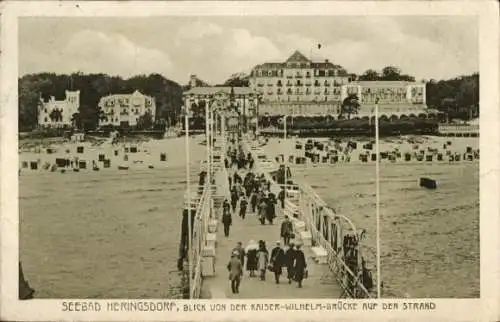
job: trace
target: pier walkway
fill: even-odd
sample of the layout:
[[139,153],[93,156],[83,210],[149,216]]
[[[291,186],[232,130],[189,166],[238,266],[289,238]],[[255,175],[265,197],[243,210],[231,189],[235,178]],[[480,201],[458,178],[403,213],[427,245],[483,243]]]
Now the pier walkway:
[[[207,163],[200,168],[210,171],[209,179],[199,191],[203,191],[197,199],[190,201],[196,211],[192,236],[193,240],[192,255],[192,274],[190,280],[190,298],[273,298],[282,299],[305,298],[366,298],[374,296],[365,287],[363,280],[366,270],[361,248],[362,234],[358,233],[353,223],[347,218],[334,212],[321,199],[308,184],[288,181],[286,185],[277,183],[276,172],[284,167],[266,156],[253,140],[245,139],[242,143],[246,151],[251,153],[255,162],[254,172],[258,175],[263,174],[271,186],[271,191],[277,196],[280,190],[286,188],[285,210],[276,205],[276,217],[273,224],[261,225],[256,216],[248,206],[246,219],[242,219],[236,214],[232,214],[232,224],[229,236],[225,238],[220,220],[222,215],[222,203],[225,199],[230,200],[227,176],[233,174],[233,170],[225,168],[224,161],[227,152],[226,148],[227,136],[221,135],[217,139],[210,151]],[[298,288],[296,282],[289,284],[284,267],[280,283],[276,285],[273,272],[266,271],[266,281],[261,281],[259,277],[250,277],[245,269],[239,293],[232,295],[227,267],[232,251],[240,241],[245,248],[250,240],[264,240],[269,252],[275,247],[276,241],[280,240],[280,227],[286,213],[294,225],[295,241],[300,241],[307,261],[308,278],[304,280],[302,288]],[[243,171],[239,176],[244,177]]]
[[275,284],[273,272],[267,272],[265,281],[260,281],[260,277],[249,277],[248,271],[244,274],[238,294],[232,294],[228,277],[227,265],[233,248],[241,241],[244,248],[250,240],[265,240],[269,252],[275,246],[275,242],[280,240],[280,226],[283,219],[283,211],[279,209],[273,225],[261,225],[255,213],[247,213],[245,219],[233,214],[233,222],[229,236],[225,237],[222,231],[222,225],[217,231],[217,257],[215,263],[215,276],[205,278],[203,288],[209,292],[211,298],[244,298],[248,299],[267,298],[289,299],[294,298],[339,298],[342,291],[329,269],[328,266],[315,263],[309,247],[303,247],[308,266],[309,277],[303,283],[303,288],[297,288],[297,283],[288,284],[285,267],[279,284]]

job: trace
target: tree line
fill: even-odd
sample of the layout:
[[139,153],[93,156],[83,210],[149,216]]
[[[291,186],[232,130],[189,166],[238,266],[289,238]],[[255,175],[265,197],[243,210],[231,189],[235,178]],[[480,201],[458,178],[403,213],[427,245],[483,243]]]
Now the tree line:
[[38,119],[38,107],[41,99],[47,101],[52,95],[57,100],[64,100],[66,90],[80,90],[80,105],[78,114],[74,116],[75,123],[84,130],[95,130],[102,115],[98,105],[101,97],[113,94],[130,94],[137,90],[144,94],[155,98],[156,106],[156,120],[141,119],[141,126],[149,126],[151,122],[156,123],[165,123],[173,126],[178,119],[181,110],[183,89],[179,84],[158,74],[140,75],[125,79],[118,76],[111,76],[104,74],[92,74],[74,73],[70,75],[63,75],[52,73],[27,74],[18,79],[18,93],[19,131],[30,131],[36,127]]
[[[19,131],[28,131],[34,129],[37,124],[38,105],[41,98],[46,100],[53,96],[58,100],[64,99],[66,90],[80,90],[80,110],[74,121],[83,129],[95,129],[102,114],[97,105],[101,97],[112,94],[131,94],[135,89],[146,95],[154,97],[156,101],[156,120],[143,119],[140,124],[147,127],[151,123],[162,122],[168,125],[175,125],[181,115],[182,99],[182,93],[190,88],[189,85],[181,85],[158,74],[140,75],[126,79],[116,76],[111,76],[104,74],[88,74],[76,73],[69,75],[59,75],[51,73],[26,74],[20,78],[18,83],[19,97]],[[426,96],[427,106],[446,113],[451,118],[470,119],[479,115],[479,73],[440,81],[432,79],[426,83]],[[358,80],[373,81],[379,80],[388,81],[416,81],[413,76],[402,73],[399,68],[392,66],[386,66],[380,72],[370,69],[355,78]],[[217,86],[225,86],[240,87],[249,86],[249,75],[244,73],[237,73],[232,75],[223,83]],[[342,114],[350,118],[350,114],[355,114],[359,106],[357,98],[350,96],[342,104]],[[210,86],[205,82],[197,79],[197,86]],[[61,116],[55,112],[51,117],[58,118]]]

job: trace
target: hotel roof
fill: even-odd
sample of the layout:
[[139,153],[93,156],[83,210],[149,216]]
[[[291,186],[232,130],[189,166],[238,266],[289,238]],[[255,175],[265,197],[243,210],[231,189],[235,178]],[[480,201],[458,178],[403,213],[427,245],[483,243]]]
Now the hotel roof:
[[321,68],[326,69],[331,68],[329,69],[341,68],[341,66],[336,65],[326,60],[324,61],[313,61],[307,57],[297,50],[284,62],[268,62],[260,64],[255,66],[254,69],[273,69],[282,68],[286,67],[287,63],[307,63],[311,64],[309,68],[314,68],[319,69]]

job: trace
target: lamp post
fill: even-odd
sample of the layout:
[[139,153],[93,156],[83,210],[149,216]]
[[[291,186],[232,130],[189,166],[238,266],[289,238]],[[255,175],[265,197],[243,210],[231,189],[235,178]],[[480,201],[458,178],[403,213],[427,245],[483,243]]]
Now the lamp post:
[[188,227],[188,264],[189,284],[189,296],[191,299],[191,295],[192,265],[192,232],[191,209],[191,198],[190,175],[190,162],[189,139],[189,104],[185,104],[185,146],[186,168],[186,175],[187,193]]
[[375,135],[376,157],[376,233],[377,255],[377,298],[381,298],[381,278],[380,255],[380,213],[379,208],[380,204],[380,200],[379,177],[379,166],[380,162],[379,160],[380,156],[379,149],[379,124],[378,115],[379,111],[378,108],[378,104],[379,98],[377,97],[375,101]]

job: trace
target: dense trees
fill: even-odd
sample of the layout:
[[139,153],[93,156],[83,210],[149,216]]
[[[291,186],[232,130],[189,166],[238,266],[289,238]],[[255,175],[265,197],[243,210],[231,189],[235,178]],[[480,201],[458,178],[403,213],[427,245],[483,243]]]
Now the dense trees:
[[339,117],[339,119],[344,118],[344,115],[347,115],[347,119],[350,119],[352,114],[358,114],[360,106],[359,101],[357,94],[350,94],[342,101]]
[[[80,90],[80,107],[77,115],[73,115],[74,124],[80,129],[95,129],[102,114],[97,105],[101,97],[111,94],[129,94],[136,90],[144,94],[154,97],[156,101],[156,121],[163,120],[172,125],[177,121],[182,103],[182,89],[180,85],[157,74],[135,76],[129,79],[101,74],[88,74],[76,73],[69,75],[59,75],[52,73],[28,74],[20,78],[18,83],[19,97],[19,131],[26,131],[35,128],[37,123],[37,110],[40,98],[46,100],[52,95],[58,100],[63,100],[65,96],[65,90]],[[59,117],[54,113],[53,117]]]
[[436,81],[432,79],[426,85],[427,104],[430,108],[434,108],[447,113],[450,118],[470,119],[479,116],[479,73],[475,73],[468,76],[461,76],[453,79]]
[[380,73],[373,69],[366,70],[363,74],[358,77],[358,80],[363,81],[378,81],[376,80],[385,81],[412,81],[410,82],[416,81],[414,77],[406,74],[402,74],[400,68],[393,66],[384,67]]
[[222,86],[241,87],[247,87],[250,85],[249,82],[250,76],[244,73],[237,73],[232,75],[224,82]]

